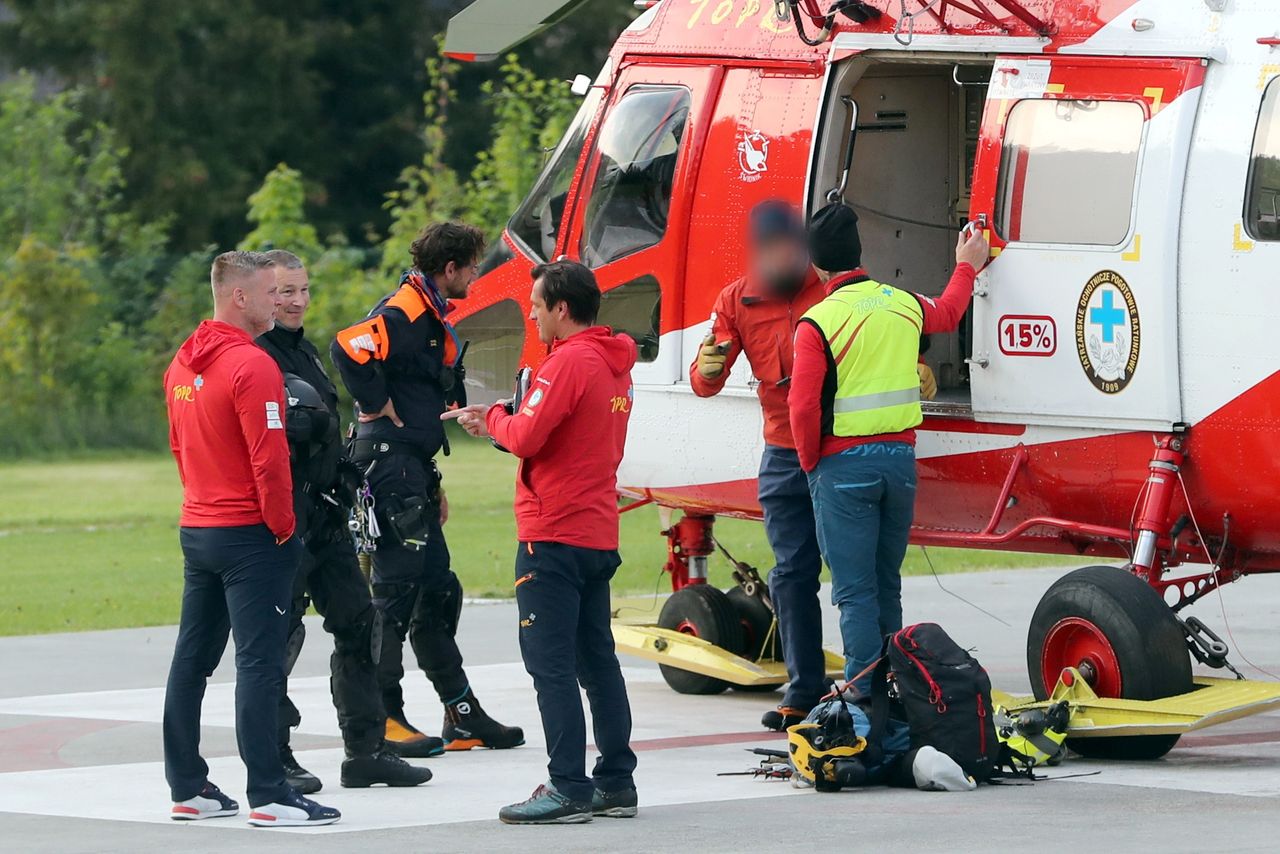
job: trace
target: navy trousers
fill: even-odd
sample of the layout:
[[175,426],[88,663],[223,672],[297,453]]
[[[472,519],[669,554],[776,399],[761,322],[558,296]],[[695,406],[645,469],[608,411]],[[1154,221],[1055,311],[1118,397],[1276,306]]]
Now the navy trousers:
[[[630,705],[611,633],[610,581],[621,562],[618,552],[589,549],[548,542],[519,543],[516,564],[516,595],[520,619],[519,640],[526,671],[533,677],[549,755],[548,769],[551,782],[560,793],[576,801],[589,802],[595,789],[611,793],[635,787],[632,775],[638,761],[629,744],[632,724]],[[590,778],[586,775],[586,733],[579,684],[585,689],[591,709],[595,742],[599,755]]]
[[302,546],[296,537],[281,546],[265,525],[224,528],[181,528],[180,537],[185,562],[184,587],[179,631],[166,687],[163,727],[166,778],[174,801],[186,800],[200,793],[207,782],[208,766],[199,753],[201,707],[208,679],[219,663],[230,633],[235,643],[236,682],[235,689],[236,733],[239,753],[247,769],[247,797],[251,808],[278,801],[290,792],[280,760],[277,741],[278,705],[283,685],[284,658],[294,576]]
[[[823,458],[809,477],[821,550],[831,571],[833,604],[839,607],[846,679],[855,677],[879,657],[884,636],[902,627],[901,586],[900,572],[913,518],[917,479],[913,445],[901,442],[877,442],[857,446]],[[856,688],[867,694],[872,680],[869,673],[854,683]]]
[[822,563],[808,481],[799,464],[796,450],[766,444],[758,475],[759,501],[763,509],[766,534],[774,554],[776,564],[768,576],[770,594],[778,619],[778,629],[789,681],[782,705],[808,710],[827,692],[819,594]]

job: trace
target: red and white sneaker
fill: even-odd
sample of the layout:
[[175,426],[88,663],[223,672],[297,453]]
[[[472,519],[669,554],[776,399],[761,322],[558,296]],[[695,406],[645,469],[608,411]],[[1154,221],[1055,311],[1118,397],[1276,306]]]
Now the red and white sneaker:
[[307,826],[320,826],[335,823],[341,818],[341,813],[336,809],[323,806],[299,794],[291,789],[288,795],[276,802],[252,808],[248,820],[249,825],[264,827]]
[[220,817],[233,816],[238,813],[238,803],[223,793],[213,783],[207,783],[199,795],[181,802],[175,802],[171,810],[171,818],[175,820],[189,821]]

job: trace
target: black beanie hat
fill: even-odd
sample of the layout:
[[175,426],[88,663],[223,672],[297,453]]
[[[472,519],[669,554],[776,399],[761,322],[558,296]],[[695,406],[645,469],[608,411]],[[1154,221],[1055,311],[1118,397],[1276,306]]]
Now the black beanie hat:
[[808,239],[811,259],[815,267],[828,272],[842,272],[856,269],[861,266],[861,244],[857,225],[858,217],[853,209],[841,202],[835,202],[824,207],[811,218],[808,230]]

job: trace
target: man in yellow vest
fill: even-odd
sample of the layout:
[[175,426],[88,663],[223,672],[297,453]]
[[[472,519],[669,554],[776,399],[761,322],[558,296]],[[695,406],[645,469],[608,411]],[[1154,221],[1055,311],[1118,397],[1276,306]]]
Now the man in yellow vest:
[[797,326],[789,405],[791,425],[801,468],[808,474],[820,549],[831,571],[833,603],[839,608],[846,676],[867,694],[871,676],[862,672],[878,657],[883,636],[902,627],[900,570],[913,517],[916,484],[914,430],[921,422],[921,377],[917,370],[921,334],[954,331],[969,304],[977,271],[986,263],[990,247],[980,233],[960,237],[956,251],[957,266],[942,296],[936,300],[876,282],[861,268],[861,248],[855,211],[838,201],[815,213],[808,228],[811,259],[829,295],[806,313]]

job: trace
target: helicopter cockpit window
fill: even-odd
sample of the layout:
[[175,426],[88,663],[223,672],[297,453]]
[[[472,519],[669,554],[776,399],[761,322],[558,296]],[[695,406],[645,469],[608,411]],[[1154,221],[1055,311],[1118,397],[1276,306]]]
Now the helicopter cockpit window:
[[456,330],[459,338],[469,342],[464,361],[468,402],[472,404],[489,404],[510,396],[524,346],[526,328],[524,314],[516,301],[507,299],[487,307],[457,323]]
[[598,267],[658,243],[666,230],[680,143],[685,132],[690,106],[689,91],[683,88],[642,86],[630,89],[607,116],[596,142],[601,155],[586,210],[581,249],[581,258],[589,267]]
[[508,223],[509,232],[531,257],[539,261],[546,261],[553,257],[558,233],[562,222],[566,198],[585,140],[586,134],[602,98],[602,89],[592,88],[586,97],[577,114],[530,193]]
[[1010,112],[1004,135],[996,203],[996,232],[1007,241],[1016,242],[1113,246],[1121,244],[1129,233],[1145,113],[1140,105],[1130,101],[1050,100],[1020,100]]
[[651,275],[646,275],[603,292],[598,320],[599,324],[612,327],[615,332],[627,334],[637,342],[639,352],[638,361],[644,363],[654,362],[658,357],[660,332],[661,290],[658,280]]
[[1261,112],[1255,134],[1246,200],[1245,224],[1250,237],[1260,241],[1280,241],[1280,78],[1275,78],[1268,86],[1264,95]]

